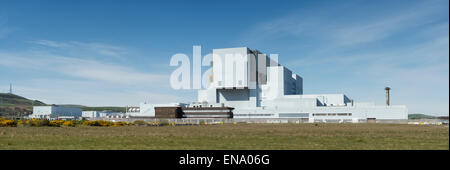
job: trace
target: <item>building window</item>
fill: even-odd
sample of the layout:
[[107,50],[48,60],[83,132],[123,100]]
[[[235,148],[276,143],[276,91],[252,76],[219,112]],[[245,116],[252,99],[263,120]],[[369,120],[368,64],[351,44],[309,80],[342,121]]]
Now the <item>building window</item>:
[[314,116],[352,116],[352,113],[316,113],[314,114],[312,115]]
[[294,117],[309,117],[309,114],[307,113],[279,113],[279,117],[281,118]]
[[233,116],[238,117],[242,117],[257,116],[274,116],[274,114],[233,114]]

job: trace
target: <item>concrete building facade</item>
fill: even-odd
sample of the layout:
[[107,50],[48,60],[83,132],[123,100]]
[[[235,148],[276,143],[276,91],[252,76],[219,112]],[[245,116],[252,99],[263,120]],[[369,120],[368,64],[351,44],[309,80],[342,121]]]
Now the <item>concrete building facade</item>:
[[79,108],[75,108],[59,106],[34,106],[33,109],[33,114],[30,115],[29,118],[46,119],[52,119],[50,120],[59,119],[78,119],[82,117],[82,110]]
[[82,111],[82,117],[85,118],[95,118],[106,117],[116,112],[108,111]]

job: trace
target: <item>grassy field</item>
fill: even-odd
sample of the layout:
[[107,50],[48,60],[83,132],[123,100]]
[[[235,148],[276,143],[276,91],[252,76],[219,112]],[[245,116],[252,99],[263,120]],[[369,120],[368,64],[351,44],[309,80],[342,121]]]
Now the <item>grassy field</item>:
[[277,150],[284,149],[311,149],[315,150],[332,149],[409,149],[449,149],[449,131],[448,126],[427,126],[392,124],[236,124],[219,125],[145,127],[89,127],[85,126],[73,127],[0,127],[0,149],[170,149],[273,149]]

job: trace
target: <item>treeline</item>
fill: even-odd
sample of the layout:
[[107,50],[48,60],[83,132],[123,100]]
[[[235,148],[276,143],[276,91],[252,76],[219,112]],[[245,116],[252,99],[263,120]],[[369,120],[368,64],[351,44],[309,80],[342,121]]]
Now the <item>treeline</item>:
[[421,114],[409,114],[408,117],[408,119],[433,119],[437,118],[437,117],[429,115]]

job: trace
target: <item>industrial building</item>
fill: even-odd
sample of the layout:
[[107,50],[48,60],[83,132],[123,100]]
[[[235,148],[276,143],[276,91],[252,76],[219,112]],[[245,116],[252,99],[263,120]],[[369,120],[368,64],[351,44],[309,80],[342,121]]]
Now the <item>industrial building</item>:
[[[187,116],[185,112],[201,112],[207,108],[231,112],[230,118],[239,119],[296,119],[306,122],[350,122],[373,121],[406,121],[408,118],[408,111],[406,106],[402,105],[389,105],[389,92],[390,88],[386,88],[386,105],[376,105],[372,102],[358,102],[353,100],[344,94],[303,94],[303,78],[281,65],[275,60],[257,50],[252,50],[246,47],[235,48],[214,49],[212,57],[212,70],[209,81],[209,88],[198,91],[198,101],[191,104],[179,104],[159,105],[143,103],[140,106],[140,112],[133,116],[143,116],[158,117],[158,110],[163,114],[169,113],[166,107],[180,108],[180,112],[186,118],[197,116]],[[157,109],[159,107],[165,107],[165,109]],[[212,118],[214,114],[210,114]]]
[[74,108],[61,106],[57,106],[53,105],[54,106],[34,106],[33,109],[33,113],[28,118],[45,119],[53,120],[60,119],[80,119],[82,116],[82,110],[79,108]]
[[82,111],[82,117],[85,118],[94,118],[107,117],[114,114],[118,114],[117,113],[110,111]]

